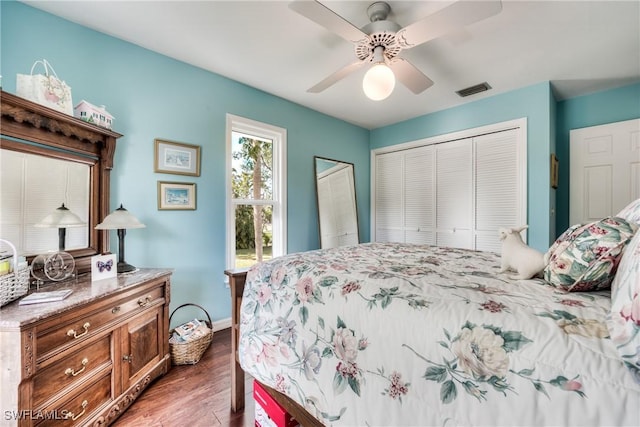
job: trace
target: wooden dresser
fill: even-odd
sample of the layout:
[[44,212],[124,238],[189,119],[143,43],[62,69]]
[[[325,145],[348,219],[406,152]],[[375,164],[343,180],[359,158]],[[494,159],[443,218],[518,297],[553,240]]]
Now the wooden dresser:
[[127,409],[131,404],[154,379],[168,372],[171,366],[168,341],[170,288],[171,269],[140,269],[134,273],[121,274],[116,278],[91,282],[89,274],[74,280],[48,285],[42,290],[73,289],[73,293],[62,301],[20,306],[16,300],[0,309],[0,425],[22,426],[73,425],[108,425]]

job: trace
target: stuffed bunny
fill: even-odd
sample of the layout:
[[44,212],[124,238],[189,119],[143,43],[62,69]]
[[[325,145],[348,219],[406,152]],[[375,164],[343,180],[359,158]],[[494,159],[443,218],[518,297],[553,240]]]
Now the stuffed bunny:
[[544,255],[540,252],[526,245],[522,239],[520,232],[528,228],[528,224],[517,228],[508,229],[504,228],[499,228],[499,237],[502,242],[501,266],[500,273],[504,273],[508,270],[516,271],[518,275],[508,277],[515,280],[529,279],[542,272],[545,266]]

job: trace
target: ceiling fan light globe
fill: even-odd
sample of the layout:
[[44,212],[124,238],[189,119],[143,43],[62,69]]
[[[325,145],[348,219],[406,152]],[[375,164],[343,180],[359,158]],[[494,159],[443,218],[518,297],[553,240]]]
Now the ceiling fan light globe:
[[377,63],[370,68],[366,73],[363,80],[363,90],[366,96],[372,100],[378,101],[386,99],[393,91],[395,86],[395,77],[392,70],[383,63]]

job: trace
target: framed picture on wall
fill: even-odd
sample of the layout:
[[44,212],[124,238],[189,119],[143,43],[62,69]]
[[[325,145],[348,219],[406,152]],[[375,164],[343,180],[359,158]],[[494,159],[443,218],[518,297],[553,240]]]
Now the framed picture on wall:
[[550,179],[551,187],[555,189],[559,188],[558,187],[559,162],[555,154],[551,154],[550,175]]
[[196,210],[196,183],[167,182],[163,181],[158,181],[158,210]]
[[159,139],[154,139],[155,146],[154,151],[154,172],[194,176],[200,176],[200,146],[171,141]]

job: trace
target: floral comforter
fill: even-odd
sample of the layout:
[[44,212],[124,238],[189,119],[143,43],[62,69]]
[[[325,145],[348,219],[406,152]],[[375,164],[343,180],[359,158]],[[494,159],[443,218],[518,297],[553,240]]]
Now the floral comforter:
[[640,425],[640,387],[625,368],[609,338],[605,320],[610,307],[610,292],[566,293],[539,280],[515,281],[497,273],[500,266],[499,254],[408,244],[373,243],[287,255],[255,266],[248,273],[241,310],[239,361],[249,375],[293,398],[324,424],[337,426],[460,425],[540,426],[545,425]]

